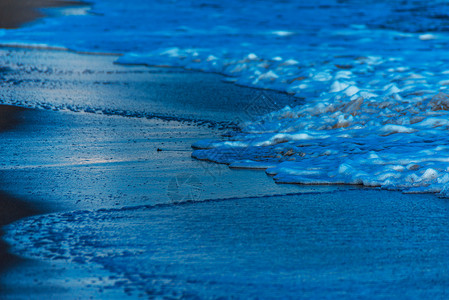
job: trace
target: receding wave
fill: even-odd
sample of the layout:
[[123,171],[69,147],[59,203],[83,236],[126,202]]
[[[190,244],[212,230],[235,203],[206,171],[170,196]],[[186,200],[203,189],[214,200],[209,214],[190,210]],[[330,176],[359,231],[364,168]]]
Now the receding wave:
[[[441,1],[353,1],[322,0],[318,1],[257,1],[241,5],[240,1],[183,3],[151,1],[124,8],[117,2],[113,5],[95,0],[87,14],[52,17],[22,29],[0,32],[0,43],[57,45],[78,51],[120,53],[117,63],[174,66],[225,74],[230,82],[253,87],[282,91],[304,99],[304,105],[287,107],[260,118],[253,116],[252,121],[226,141],[203,141],[195,145],[193,157],[228,164],[236,168],[263,168],[278,181],[308,184],[361,184],[413,192],[436,192],[448,195],[449,171],[447,141],[449,99],[449,74],[447,49],[449,45],[448,22],[448,4]],[[74,104],[55,107],[46,103],[35,103],[35,107],[140,117],[172,118],[156,114]],[[129,22],[117,24],[117,14]],[[24,103],[9,103],[16,105],[28,105]]]

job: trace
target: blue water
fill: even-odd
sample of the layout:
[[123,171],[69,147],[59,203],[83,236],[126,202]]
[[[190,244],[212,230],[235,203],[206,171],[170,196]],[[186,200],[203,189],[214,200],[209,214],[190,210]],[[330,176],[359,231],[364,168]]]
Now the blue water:
[[[166,48],[195,49],[226,58],[238,59],[242,55],[254,53],[266,60],[277,56],[299,60],[314,58],[316,62],[335,59],[326,56],[370,54],[375,55],[383,54],[415,57],[415,61],[431,58],[446,59],[444,48],[447,44],[447,31],[449,27],[449,5],[444,1],[338,1],[334,0],[304,1],[154,1],[133,0],[124,2],[115,0],[108,1],[93,0],[91,5],[77,9],[67,9],[62,11],[46,10],[54,17],[44,19],[17,30],[3,30],[0,34],[2,43],[34,43],[66,47],[74,50],[108,52],[150,54]],[[414,38],[424,33],[437,33],[440,38],[433,41],[421,41]],[[438,54],[427,51],[441,49]],[[416,53],[425,56],[418,59]]]

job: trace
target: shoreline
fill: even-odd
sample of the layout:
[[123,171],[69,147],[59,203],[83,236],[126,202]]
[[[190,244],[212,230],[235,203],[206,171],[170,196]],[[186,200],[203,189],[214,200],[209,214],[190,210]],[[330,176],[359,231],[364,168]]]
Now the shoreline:
[[[261,93],[283,104],[304,101],[285,92],[246,86],[224,81],[225,74],[180,68],[113,63],[117,54],[81,52],[55,47],[0,45],[0,51],[9,55],[0,58],[0,102],[0,133],[4,158],[0,169],[0,299],[52,298],[107,298],[180,297],[255,296],[320,298],[374,296],[392,298],[403,295],[426,297],[447,295],[448,268],[442,263],[449,250],[446,214],[449,210],[449,202],[435,194],[409,194],[356,185],[313,185],[277,183],[261,169],[232,169],[227,166],[191,158],[192,143],[206,138],[219,138],[225,134],[224,126],[212,126],[248,117],[244,109],[255,103],[260,114],[272,109],[256,102]],[[75,5],[83,2],[42,0],[29,5],[23,19],[44,17],[34,6]]]
[[[43,213],[85,210],[90,210],[183,201],[185,194],[171,192],[170,184],[173,179],[187,172],[194,175],[201,183],[201,199],[231,199],[255,196],[268,196],[305,191],[314,191],[315,187],[278,186],[263,172],[251,170],[233,171],[226,166],[191,159],[191,144],[201,139],[220,136],[223,130],[180,120],[166,120],[66,111],[55,111],[51,108],[41,109],[29,109],[3,106],[18,111],[15,125],[0,133],[3,143],[5,161],[0,170],[3,180],[0,189],[26,203],[26,207],[44,208]],[[1,74],[5,79],[2,84],[2,100],[27,101],[34,100],[38,104],[42,100],[69,97],[75,102],[82,102],[88,97],[100,102],[107,98],[107,105],[114,106],[119,111],[123,104],[129,105],[136,94],[140,98],[139,107],[144,103],[150,111],[159,111],[181,118],[187,116],[195,118],[202,115],[218,122],[227,120],[239,110],[237,103],[252,103],[255,91],[221,81],[221,75],[175,69],[162,69],[137,66],[112,65],[113,57],[85,55],[59,51],[31,49],[1,49],[11,54],[3,65],[16,65],[16,61],[23,65],[23,69],[8,69]],[[35,261],[26,259],[26,263],[18,263],[1,272],[1,282],[7,292],[1,296],[14,298],[21,293],[25,286],[32,286],[42,298],[51,295],[53,288],[65,285],[58,280],[61,269],[54,270],[50,261]],[[43,274],[53,279],[36,286],[35,279]],[[44,64],[56,72],[42,73],[40,68],[33,68]],[[71,293],[63,288],[58,290],[63,296]],[[322,190],[340,190],[345,188],[323,187]],[[51,85],[35,84],[43,79]],[[272,92],[282,98],[288,96]],[[33,215],[35,212],[15,218]]]
[[[124,67],[143,67],[150,70],[165,70],[169,72],[186,72],[194,74],[215,75],[219,76],[222,83],[232,85],[238,88],[253,90],[262,93],[271,93],[274,95],[282,95],[283,99],[281,103],[299,106],[304,99],[293,95],[284,91],[273,89],[267,89],[240,84],[224,80],[230,76],[219,72],[212,72],[182,67],[163,66],[144,64],[146,63],[116,63],[114,60],[111,64]],[[216,127],[214,128],[229,130],[235,129],[237,126],[231,122],[219,120],[167,115],[161,114],[159,116],[157,112],[152,115],[136,115],[133,117],[151,119],[156,119],[164,121],[176,121],[197,124],[201,126]],[[81,55],[105,57],[119,57],[124,54],[116,53],[99,53],[78,51],[66,48],[42,47],[37,46],[15,45],[0,44],[0,49],[11,49],[37,51],[46,51],[53,52],[53,51],[77,55]],[[423,195],[430,194],[440,198],[449,198],[438,193],[425,191],[423,192],[413,192],[404,191],[400,189],[385,189],[379,186],[373,186],[361,184],[341,183],[298,183],[293,181],[291,182],[276,182],[276,184],[287,185],[312,186],[343,186],[380,189],[388,191],[400,192],[406,194],[412,194]],[[230,168],[234,170],[249,170],[264,171],[265,169],[256,167],[252,168],[238,166]],[[36,107],[28,106],[17,106],[11,103],[3,103],[2,105],[10,106],[25,109],[33,109]],[[220,162],[215,162],[211,160],[194,158],[204,162],[229,166],[229,164]],[[84,113],[88,113],[99,114],[88,110]],[[131,116],[124,114],[123,117],[129,117]],[[103,113],[106,115],[114,115],[109,113]],[[239,113],[235,109],[233,113]],[[241,120],[239,115],[236,119]],[[225,127],[230,124],[232,127]],[[266,175],[272,177],[272,175],[268,174]],[[282,104],[279,108],[283,108]],[[272,112],[268,110],[266,113]]]
[[[296,209],[307,210],[310,214],[309,222],[321,217],[313,211],[325,211],[335,203],[340,207],[347,208],[346,202],[350,200],[352,204],[365,203],[370,209],[354,212],[361,215],[382,211],[375,201],[388,194],[387,208],[402,199],[412,208],[415,201],[421,198],[431,200],[434,196],[420,196],[348,186],[304,186],[277,184],[261,170],[231,170],[227,166],[193,160],[190,156],[192,143],[201,139],[221,136],[224,131],[184,122],[69,111],[53,111],[52,107],[39,109],[20,109],[17,125],[1,133],[6,161],[1,171],[3,179],[0,189],[32,206],[45,208],[45,214],[36,216],[37,221],[61,217],[63,226],[79,226],[71,221],[71,214],[88,215],[80,219],[89,221],[91,215],[114,219],[114,213],[125,214],[126,218],[133,217],[133,211],[144,210],[145,214],[169,217],[169,225],[184,229],[182,217],[170,219],[179,209],[192,214],[217,210],[215,218],[228,214],[229,206],[237,208],[242,205],[255,214],[251,218],[240,211],[240,224],[258,224],[269,211],[277,211],[280,217]],[[146,110],[176,115],[205,116],[217,120],[226,120],[240,110],[238,103],[251,103],[254,98],[254,90],[223,82],[220,75],[179,70],[117,65],[112,64],[113,57],[83,55],[58,51],[27,49],[2,49],[9,52],[8,64],[15,66],[18,61],[25,66],[1,74],[7,79],[2,84],[2,99],[18,101],[34,101],[36,108],[46,99],[52,99],[56,109],[62,103],[82,103],[88,100],[118,111],[125,106],[133,105],[133,97],[139,97],[136,107],[145,106]],[[26,298],[30,290],[37,298],[66,297],[80,292],[87,296],[102,297],[134,296],[125,292],[120,287],[101,292],[104,287],[101,282],[91,286],[83,285],[86,279],[101,273],[102,278],[116,275],[113,270],[106,274],[102,265],[78,264],[74,261],[39,256],[23,260],[0,273],[2,296],[7,299]],[[201,194],[186,197],[186,192],[172,186],[173,179],[182,179],[185,173],[195,176],[201,184]],[[227,201],[188,202],[195,205],[170,205],[146,212],[146,207],[160,203],[171,203],[201,199],[223,199]],[[192,222],[203,229],[215,227],[191,214]],[[13,223],[14,228],[29,227],[26,218]],[[291,205],[285,212],[276,210],[285,200]],[[126,225],[123,237],[135,230],[132,223]],[[78,247],[76,236],[64,240]],[[114,242],[123,243],[121,234],[116,234]],[[37,250],[43,245],[39,242],[28,248]],[[49,71],[43,73],[38,65],[47,66]],[[273,91],[272,96],[288,97]],[[430,201],[434,208],[440,202]],[[378,225],[389,225],[380,219]],[[311,207],[304,206],[305,198]],[[269,210],[258,203],[266,203]],[[162,236],[176,231],[168,230]],[[367,192],[371,200],[366,202]]]
[[[124,55],[123,53],[105,52],[100,52],[80,51],[69,48],[61,47],[57,46],[25,44],[10,44],[6,43],[2,44],[0,42],[0,49],[4,48],[5,49],[11,48],[12,49],[21,49],[57,51],[65,52],[82,55],[103,56],[112,56],[119,57]],[[233,77],[224,73],[184,67],[182,66],[158,65],[154,65],[143,63],[122,63],[113,61],[113,64],[124,66],[128,66],[132,67],[141,66],[151,68],[181,70],[200,73],[218,75],[224,78],[233,78]],[[255,86],[246,85],[230,81],[222,80],[227,83],[235,85],[239,87],[256,90],[260,92],[263,91],[272,92],[282,94],[291,98],[295,103],[290,103],[293,105],[298,105],[302,103],[306,98],[299,97],[292,93],[286,91],[268,88],[263,88]]]

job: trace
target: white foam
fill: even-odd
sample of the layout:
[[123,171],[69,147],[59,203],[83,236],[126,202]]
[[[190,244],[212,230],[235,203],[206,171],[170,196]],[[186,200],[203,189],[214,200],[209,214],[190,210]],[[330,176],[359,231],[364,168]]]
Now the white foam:
[[287,37],[295,34],[295,32],[291,31],[277,30],[279,31],[272,31],[271,34],[281,37]]

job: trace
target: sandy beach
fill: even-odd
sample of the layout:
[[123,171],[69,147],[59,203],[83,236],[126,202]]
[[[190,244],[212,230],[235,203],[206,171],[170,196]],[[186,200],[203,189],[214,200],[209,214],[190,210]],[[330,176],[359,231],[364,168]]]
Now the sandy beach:
[[[299,298],[428,298],[445,299],[448,295],[449,267],[444,263],[449,252],[448,201],[431,194],[417,195],[349,185],[319,185],[277,184],[262,170],[231,169],[226,165],[192,159],[192,144],[200,140],[225,138],[237,123],[291,105],[301,105],[303,100],[284,93],[238,86],[221,75],[176,68],[116,64],[117,55],[89,55],[66,51],[0,46],[0,135],[2,156],[0,170],[0,299],[76,299],[197,298],[204,299],[229,298]],[[13,28],[42,16],[35,8],[60,6],[61,1],[0,1],[0,27]],[[21,14],[2,17],[3,7]],[[79,3],[63,1],[65,6]]]

